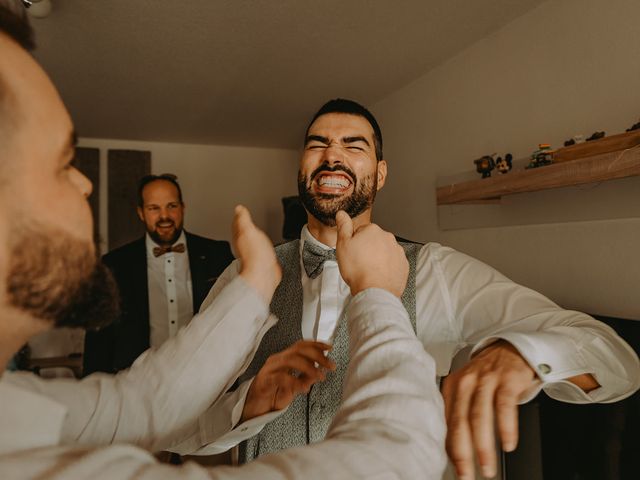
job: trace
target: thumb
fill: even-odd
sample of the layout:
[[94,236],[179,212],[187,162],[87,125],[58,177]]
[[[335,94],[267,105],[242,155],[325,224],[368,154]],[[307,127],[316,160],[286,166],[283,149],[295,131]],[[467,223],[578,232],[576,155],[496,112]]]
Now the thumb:
[[353,236],[353,224],[352,220],[346,212],[339,210],[336,215],[336,221],[338,237],[338,243],[348,240]]
[[248,210],[245,206],[241,205],[237,205],[234,210],[233,230],[236,235],[253,227],[254,225],[250,214]]

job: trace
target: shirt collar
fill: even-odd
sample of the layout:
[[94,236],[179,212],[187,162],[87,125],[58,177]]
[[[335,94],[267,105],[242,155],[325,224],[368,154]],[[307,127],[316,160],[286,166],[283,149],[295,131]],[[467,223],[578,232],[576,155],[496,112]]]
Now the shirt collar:
[[301,231],[301,237],[300,248],[302,249],[305,242],[309,242],[325,250],[332,250],[332,247],[326,245],[318,240],[309,232],[307,224],[305,224]]

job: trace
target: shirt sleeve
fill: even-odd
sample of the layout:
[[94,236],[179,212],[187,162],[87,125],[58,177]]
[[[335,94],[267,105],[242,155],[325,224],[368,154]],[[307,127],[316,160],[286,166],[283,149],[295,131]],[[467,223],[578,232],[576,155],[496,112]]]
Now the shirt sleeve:
[[[433,272],[442,283],[442,294],[461,346],[474,345],[471,355],[500,338],[511,343],[535,371],[541,381],[521,401],[526,401],[534,397],[541,388],[553,398],[571,403],[605,402],[617,401],[630,395],[640,387],[640,366],[635,351],[608,326],[583,313],[563,309],[541,294],[513,282],[489,266],[455,250],[439,246],[431,251]],[[587,393],[565,379],[582,374],[592,374],[601,387]]]
[[262,480],[325,480],[329,478],[366,478],[375,480],[409,478],[441,478],[447,460],[444,448],[445,426],[442,400],[436,387],[434,362],[414,335],[405,310],[399,300],[384,290],[370,289],[355,296],[347,313],[349,323],[351,359],[346,376],[342,404],[324,441],[262,457],[240,468],[220,467],[208,470],[190,461],[179,468],[157,462],[149,453],[130,445],[115,445],[100,449],[48,448],[27,450],[0,458],[0,469],[10,477],[45,480],[63,478],[71,480],[135,479],[194,480],[246,480],[258,478]]
[[97,373],[78,382],[59,380],[38,383],[42,392],[67,407],[68,411],[61,435],[61,444],[80,444],[92,446],[126,442],[154,451],[166,449],[179,440],[190,437],[198,427],[198,417],[228,389],[238,376],[248,365],[263,335],[277,320],[269,315],[268,307],[255,290],[238,277],[231,282],[190,324],[158,349],[146,351],[129,369],[114,376]]
[[202,415],[198,419],[199,428],[186,439],[172,446],[169,450],[185,455],[213,455],[227,451],[241,442],[259,433],[265,425],[287,410],[286,409],[270,412],[241,423],[240,420],[249,388],[253,380],[253,378],[242,383],[236,390],[226,393]]
[[[207,408],[198,419],[197,428],[193,428],[188,434],[170,446],[169,450],[185,455],[212,455],[226,451],[243,441],[259,433],[265,425],[284,412],[286,409],[268,413],[240,424],[241,417],[249,387],[253,378],[242,383],[237,390],[225,393],[214,403]],[[222,273],[201,305],[201,311],[208,310],[227,285],[231,283],[238,277],[240,269],[240,260],[234,260]],[[259,345],[258,341],[251,357]]]

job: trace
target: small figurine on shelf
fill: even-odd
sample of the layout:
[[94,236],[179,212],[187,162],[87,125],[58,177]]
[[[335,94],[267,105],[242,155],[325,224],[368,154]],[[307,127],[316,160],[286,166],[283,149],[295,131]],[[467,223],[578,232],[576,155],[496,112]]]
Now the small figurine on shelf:
[[600,139],[605,137],[605,132],[603,131],[596,131],[598,132],[594,132],[590,137],[586,139],[587,142]]
[[553,154],[556,150],[552,150],[549,144],[539,144],[538,149],[532,153],[530,162],[525,169],[535,168],[551,164],[553,159]]
[[476,169],[478,173],[482,174],[482,178],[486,178],[491,176],[491,172],[495,167],[495,163],[494,159],[495,153],[491,155],[486,155],[478,159],[474,160],[474,164],[476,165]]
[[575,135],[570,139],[569,139],[564,142],[564,147],[566,147],[585,142],[584,136],[580,134],[581,135]]
[[501,174],[505,174],[509,172],[512,168],[512,155],[509,153],[507,153],[504,158],[498,157],[495,162],[495,167],[497,171]]
[[630,132],[635,130],[639,130],[640,128],[640,121],[639,121],[633,125],[628,129],[627,128],[626,132]]

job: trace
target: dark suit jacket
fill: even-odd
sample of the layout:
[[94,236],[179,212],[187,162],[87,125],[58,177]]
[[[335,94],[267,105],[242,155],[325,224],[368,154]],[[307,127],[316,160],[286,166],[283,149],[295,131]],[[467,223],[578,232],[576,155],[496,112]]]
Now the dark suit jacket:
[[[103,261],[112,271],[120,291],[122,312],[120,318],[111,325],[96,332],[87,332],[85,339],[85,347],[83,371],[84,375],[99,371],[113,373],[129,367],[138,356],[150,347],[149,309],[145,236],[135,241],[114,250],[104,256]],[[212,240],[185,232],[192,281],[193,309],[195,314],[217,278],[234,258],[228,242]]]

